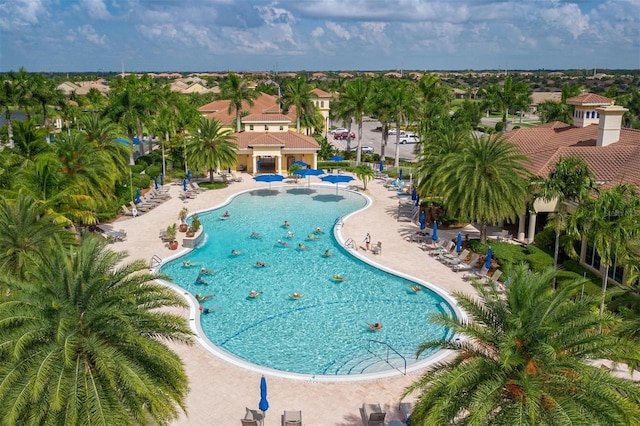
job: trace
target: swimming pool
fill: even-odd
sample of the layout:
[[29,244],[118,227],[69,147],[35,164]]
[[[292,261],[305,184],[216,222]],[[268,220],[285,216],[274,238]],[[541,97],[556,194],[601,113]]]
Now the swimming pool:
[[[315,375],[348,375],[401,370],[431,355],[426,353],[418,360],[414,359],[416,349],[423,341],[450,337],[450,331],[429,322],[429,317],[440,312],[456,315],[443,297],[425,288],[417,293],[410,289],[414,282],[378,269],[354,257],[335,240],[332,229],[342,217],[367,206],[367,199],[358,193],[341,190],[338,196],[333,188],[314,187],[249,191],[235,196],[227,205],[199,215],[207,235],[205,243],[188,254],[163,266],[161,272],[169,275],[174,283],[192,294],[216,294],[201,305],[214,311],[200,316],[202,330],[213,344],[236,357],[253,364],[285,372]],[[207,286],[195,283],[201,267],[213,270],[213,274],[204,276]],[[380,331],[369,331],[367,323],[383,323]],[[289,298],[295,291],[304,296],[299,300]],[[257,298],[247,297],[251,290],[261,293]],[[185,259],[197,265],[190,267],[182,266]],[[334,280],[336,273],[347,279],[341,282]],[[224,211],[230,212],[230,218],[221,220]],[[264,262],[267,267],[256,267],[256,261]],[[325,232],[316,235],[314,231],[319,227]],[[231,255],[232,250],[242,251],[240,255]],[[260,238],[250,238],[252,232],[259,234]],[[287,228],[282,225],[286,220],[291,225]],[[286,238],[289,231],[295,236]],[[326,249],[332,255],[325,257]],[[307,248],[298,249],[299,243]]]

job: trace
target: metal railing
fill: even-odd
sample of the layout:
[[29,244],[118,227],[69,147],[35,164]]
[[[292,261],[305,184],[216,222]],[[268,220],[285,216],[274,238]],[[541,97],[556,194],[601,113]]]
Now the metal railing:
[[[397,370],[404,375],[406,375],[407,362],[406,358],[395,349],[386,342],[370,339],[369,342],[369,346],[368,351],[374,355],[379,356],[379,355],[371,350],[372,342],[380,345],[384,345],[386,348],[386,354],[385,358],[379,358],[388,364],[393,368]],[[394,365],[389,361],[390,357],[390,352],[395,353],[403,362],[403,369],[401,370]]]
[[159,256],[155,255],[153,255],[151,259],[150,264],[152,268],[155,268],[161,265],[162,264],[162,260]]

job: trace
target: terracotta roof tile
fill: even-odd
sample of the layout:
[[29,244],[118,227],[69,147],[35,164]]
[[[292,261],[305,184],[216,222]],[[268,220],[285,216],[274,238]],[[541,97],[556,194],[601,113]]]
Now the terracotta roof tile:
[[586,93],[581,95],[575,96],[567,99],[565,103],[572,105],[610,105],[613,101],[612,99],[599,95],[591,93]]
[[237,138],[236,142],[239,149],[247,149],[256,146],[280,146],[283,150],[292,149],[307,149],[315,151],[320,148],[318,143],[313,137],[300,134],[291,131],[289,132],[242,132],[234,134]]

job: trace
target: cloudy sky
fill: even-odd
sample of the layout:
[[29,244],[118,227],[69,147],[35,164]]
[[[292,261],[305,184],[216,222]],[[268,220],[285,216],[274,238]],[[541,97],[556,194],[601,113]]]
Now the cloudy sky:
[[0,72],[24,67],[29,71],[120,71],[123,65],[126,71],[204,71],[395,70],[526,69],[640,68],[640,0],[257,0],[0,0]]

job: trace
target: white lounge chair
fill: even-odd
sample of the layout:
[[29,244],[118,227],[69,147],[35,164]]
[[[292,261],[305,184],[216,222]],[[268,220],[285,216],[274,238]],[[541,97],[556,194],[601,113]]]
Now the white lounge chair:
[[478,279],[487,278],[487,275],[489,271],[489,267],[488,269],[484,263],[480,270],[476,270],[469,273],[465,273],[462,278],[465,280],[469,280],[474,278]]
[[409,418],[413,410],[413,403],[407,402],[401,402],[399,405],[399,409],[402,414],[404,418],[404,423],[408,423]]
[[122,205],[121,208],[124,214],[124,215],[129,216],[135,217],[136,216],[140,213],[139,212],[136,207],[136,210],[129,210],[126,205]]
[[469,250],[465,249],[466,250],[463,250],[456,256],[452,254],[448,255],[445,254],[442,258],[441,261],[446,264],[450,266],[459,264],[463,262],[469,254]]
[[480,255],[478,254],[474,254],[468,263],[459,263],[452,266],[453,272],[467,271],[471,270],[474,268],[480,257]]
[[284,411],[283,417],[282,421],[284,426],[302,426],[302,416],[301,411]]
[[386,413],[381,410],[380,404],[369,404],[363,403],[362,411],[366,426],[384,426],[384,421]]
[[257,411],[259,410],[253,410],[246,407],[246,412],[245,417],[241,421],[242,426],[261,426],[264,418],[262,414]]

